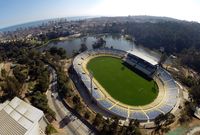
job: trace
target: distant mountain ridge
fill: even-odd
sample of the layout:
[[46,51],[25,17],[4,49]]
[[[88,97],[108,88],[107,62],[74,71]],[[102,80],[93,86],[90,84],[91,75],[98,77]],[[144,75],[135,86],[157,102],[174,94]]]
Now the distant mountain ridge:
[[145,16],[126,16],[110,17],[101,17],[88,19],[91,21],[109,22],[114,22],[112,21],[121,22],[132,22],[143,23],[148,22],[153,23],[164,22],[168,21],[173,22],[189,22],[189,21],[174,19],[176,18],[165,17],[151,16],[147,16],[143,15]]
[[89,21],[98,21],[103,23],[104,22],[109,22],[113,21],[120,22],[135,22],[139,23],[152,22],[150,23],[164,22],[168,21],[175,22],[190,22],[188,21],[175,19],[175,18],[166,17],[152,16],[140,15],[142,16],[127,16],[109,17],[104,16],[100,17],[85,16],[75,17],[71,17],[55,18],[43,20],[36,21],[24,23],[23,24],[19,24],[3,28],[0,28],[0,32],[11,31],[13,31],[17,29],[17,28],[24,27],[35,27],[42,24],[43,23],[48,23],[46,22],[51,21],[61,19],[76,20],[81,19],[85,19]]

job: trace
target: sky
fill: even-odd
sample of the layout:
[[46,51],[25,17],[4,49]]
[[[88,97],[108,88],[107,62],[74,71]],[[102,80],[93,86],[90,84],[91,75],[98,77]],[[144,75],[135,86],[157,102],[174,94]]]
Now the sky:
[[0,28],[33,21],[47,19],[64,17],[83,16],[119,16],[138,15],[142,15],[161,16],[170,17],[183,20],[194,21],[200,22],[200,0],[0,0]]

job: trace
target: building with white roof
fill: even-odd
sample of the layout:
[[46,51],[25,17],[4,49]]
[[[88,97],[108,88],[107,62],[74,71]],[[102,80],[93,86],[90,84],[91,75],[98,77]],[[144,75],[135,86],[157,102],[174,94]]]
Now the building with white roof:
[[158,64],[158,60],[156,59],[152,56],[144,52],[142,52],[138,50],[130,50],[126,52],[134,55],[138,57],[139,58],[140,58],[149,63],[152,65],[154,65],[154,66]]
[[2,104],[0,104],[0,135],[39,135],[44,134],[45,129],[47,125],[47,122],[44,116],[44,115],[43,111],[40,110],[25,102],[17,97],[16,97],[10,101],[7,101]]

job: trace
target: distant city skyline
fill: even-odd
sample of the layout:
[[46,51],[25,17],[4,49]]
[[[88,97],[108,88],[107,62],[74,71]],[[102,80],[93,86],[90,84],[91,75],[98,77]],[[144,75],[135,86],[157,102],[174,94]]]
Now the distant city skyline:
[[139,15],[162,16],[166,17],[170,17],[183,20],[200,22],[200,11],[199,13],[200,5],[200,0],[28,0],[30,1],[24,0],[0,0],[0,28],[3,28],[14,25],[34,21],[55,18],[69,17],[78,16],[118,16]]

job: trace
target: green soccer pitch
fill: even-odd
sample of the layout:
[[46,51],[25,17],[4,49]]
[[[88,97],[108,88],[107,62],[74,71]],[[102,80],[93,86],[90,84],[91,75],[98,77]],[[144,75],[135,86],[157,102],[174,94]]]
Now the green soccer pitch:
[[146,105],[154,101],[158,94],[158,89],[157,85],[154,80],[149,81],[144,78],[125,66],[124,67],[123,62],[121,59],[108,56],[100,56],[90,60],[87,64],[87,70],[91,71],[92,72],[94,77],[103,88],[116,100],[122,103],[133,106],[139,106]]

